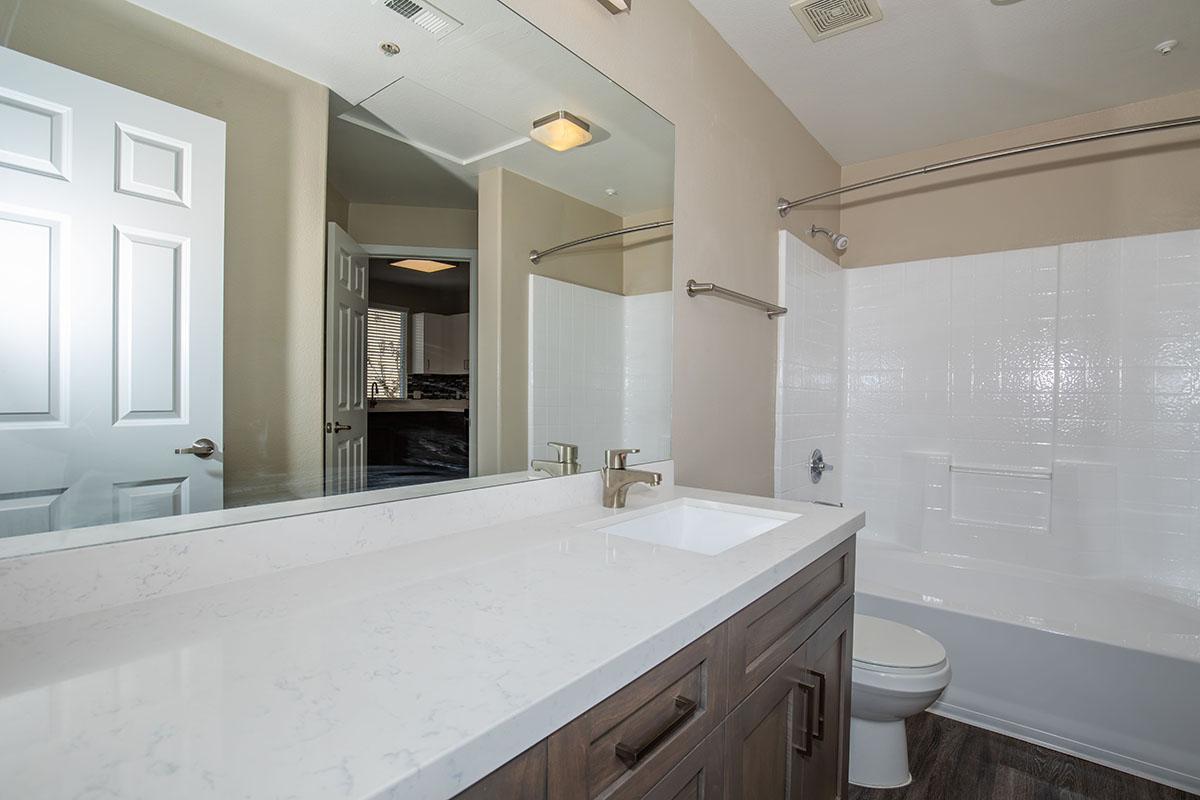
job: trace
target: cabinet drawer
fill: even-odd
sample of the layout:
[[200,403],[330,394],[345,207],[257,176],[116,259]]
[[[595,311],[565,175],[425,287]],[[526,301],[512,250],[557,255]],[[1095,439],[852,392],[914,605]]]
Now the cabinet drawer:
[[549,740],[548,795],[556,800],[629,800],[643,797],[675,765],[717,727],[727,712],[725,667],[727,660],[725,625],[699,639],[553,734]]
[[827,618],[853,594],[854,570],[854,539],[851,538],[734,616],[729,622],[730,684],[730,707],[735,706],[744,699],[787,659]]
[[644,796],[643,800],[724,800],[724,726],[722,725],[708,735],[706,739],[667,774],[665,778]]

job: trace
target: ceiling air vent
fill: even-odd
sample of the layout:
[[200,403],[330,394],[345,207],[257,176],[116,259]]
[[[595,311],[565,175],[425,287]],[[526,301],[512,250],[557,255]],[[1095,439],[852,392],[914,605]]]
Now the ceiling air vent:
[[819,41],[883,19],[882,14],[876,0],[796,0],[790,4],[792,11],[813,41]]
[[386,7],[399,14],[433,35],[439,39],[458,29],[463,24],[426,1],[419,3],[412,0],[385,0]]

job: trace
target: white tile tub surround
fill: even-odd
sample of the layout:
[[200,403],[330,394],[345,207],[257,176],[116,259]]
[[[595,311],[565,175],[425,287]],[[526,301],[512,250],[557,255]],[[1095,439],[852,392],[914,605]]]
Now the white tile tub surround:
[[669,459],[671,454],[671,421],[673,374],[673,293],[666,291],[624,297],[624,382],[622,436],[626,446],[638,447],[641,451],[633,461],[639,463]]
[[570,442],[579,445],[579,460],[585,470],[603,467],[604,449],[635,446],[642,451],[631,463],[643,463],[669,458],[672,363],[672,294],[668,292],[623,296],[536,275],[530,277],[528,450],[530,459],[553,458],[547,441]]
[[[1200,604],[1200,231],[1175,233],[847,270],[845,466],[843,500],[870,511],[866,535],[914,548],[1120,580]],[[949,472],[948,465],[992,467],[1029,474],[1025,477]]]
[[[789,232],[780,231],[780,302],[790,310],[778,320],[778,347],[775,464],[775,496],[782,499],[837,501],[841,500],[841,477],[844,466],[842,441],[844,374],[844,323],[845,281],[839,266]],[[809,466],[812,450],[820,448],[826,461],[836,468],[826,473],[819,484],[812,484]]]
[[[8,630],[205,588],[381,550],[558,510],[600,503],[602,485],[598,472],[568,477],[533,480],[459,492],[312,513],[81,548],[0,559],[0,631]],[[646,466],[663,474],[663,486],[674,486],[674,465],[668,460]]]

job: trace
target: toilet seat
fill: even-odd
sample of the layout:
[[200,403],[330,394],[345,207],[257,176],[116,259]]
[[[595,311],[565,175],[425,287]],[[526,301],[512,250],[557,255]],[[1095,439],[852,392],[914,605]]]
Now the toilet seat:
[[911,674],[916,673],[936,672],[946,663],[946,653],[944,648],[937,640],[914,628],[900,623],[863,614],[854,614],[853,659],[854,665],[874,672]]

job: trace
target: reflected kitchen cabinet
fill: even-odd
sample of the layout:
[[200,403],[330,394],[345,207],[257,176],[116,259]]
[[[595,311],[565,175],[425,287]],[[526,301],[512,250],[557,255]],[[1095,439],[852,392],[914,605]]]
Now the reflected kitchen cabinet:
[[467,374],[469,367],[469,314],[458,314],[446,315],[425,312],[413,314],[413,370],[413,374]]

